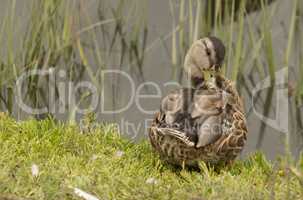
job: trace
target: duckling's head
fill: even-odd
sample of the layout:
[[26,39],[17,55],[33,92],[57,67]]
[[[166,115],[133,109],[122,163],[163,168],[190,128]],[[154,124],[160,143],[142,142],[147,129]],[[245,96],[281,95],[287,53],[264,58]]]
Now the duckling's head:
[[225,53],[225,47],[220,39],[214,36],[210,36],[198,40],[194,42],[188,51],[185,58],[184,67],[185,72],[188,74],[192,81],[193,86],[199,85],[206,79],[205,74],[207,72],[216,72],[220,71],[224,59]]

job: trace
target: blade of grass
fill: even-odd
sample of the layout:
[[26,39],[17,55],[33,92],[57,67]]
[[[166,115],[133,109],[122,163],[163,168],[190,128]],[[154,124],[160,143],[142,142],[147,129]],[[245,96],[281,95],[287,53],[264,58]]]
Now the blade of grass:
[[230,24],[229,28],[230,26],[228,45],[228,52],[227,63],[227,67],[231,67],[232,59],[231,54],[232,56],[233,50],[232,46],[233,42],[233,36],[234,22],[235,6],[235,0],[232,0],[232,8],[231,13]]
[[189,42],[190,44],[193,43],[193,39],[194,27],[194,23],[193,8],[193,3],[192,1],[194,0],[190,0],[188,1],[189,3],[189,23],[188,21],[189,25],[189,35],[188,33],[189,38]]
[[[173,70],[173,78],[176,78],[177,68],[177,61],[178,63],[177,56],[178,53],[177,48],[177,32],[173,31],[172,33],[172,43],[171,58],[171,62]],[[169,1],[170,5],[170,10],[172,17],[172,31],[176,27],[175,16],[175,11],[174,6],[172,0]]]
[[[271,25],[271,17],[274,15],[269,15],[267,9],[269,8],[265,8],[264,1],[265,0],[261,0],[262,14],[262,31],[264,34],[265,55],[268,66],[269,74],[272,86],[268,88],[263,112],[263,116],[268,116],[269,113],[271,108],[273,95],[275,87],[274,88],[275,78],[275,68],[274,57],[272,40]],[[262,121],[259,131],[259,135],[257,141],[256,148],[259,148],[258,149],[262,146],[265,133],[265,131],[267,127],[266,122]],[[272,10],[272,14],[274,13],[275,7],[273,7]]]
[[195,19],[194,35],[193,37],[194,41],[198,40],[200,36],[200,28],[199,23],[200,25],[200,19],[202,15],[202,4],[201,6],[202,2],[199,0],[197,0],[197,5]]
[[244,35],[243,36],[244,24],[244,15],[245,1],[241,1],[240,7],[240,11],[238,17],[239,21],[238,28],[239,29],[238,31],[236,48],[235,53],[235,58],[233,64],[232,79],[233,81],[237,81],[238,73],[239,73],[241,57],[243,45],[243,41]]

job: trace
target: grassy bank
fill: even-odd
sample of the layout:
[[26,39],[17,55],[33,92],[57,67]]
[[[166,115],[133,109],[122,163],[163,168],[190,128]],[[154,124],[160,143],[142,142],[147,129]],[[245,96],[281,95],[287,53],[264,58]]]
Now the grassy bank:
[[78,127],[70,125],[58,124],[51,120],[39,121],[31,120],[23,122],[17,122],[1,113],[0,120],[0,145],[1,149],[0,160],[0,199],[80,199],[74,192],[72,188],[79,188],[101,199],[272,199],[300,199],[303,195],[303,190],[300,184],[300,174],[303,169],[303,162],[297,164],[296,169],[291,170],[285,166],[284,158],[273,163],[267,162],[260,152],[240,161],[237,161],[233,167],[222,169],[219,173],[207,168],[201,163],[201,172],[173,168],[160,162],[159,158],[152,152],[150,145],[146,141],[136,144],[121,138],[111,125],[101,126],[90,133],[81,135]]

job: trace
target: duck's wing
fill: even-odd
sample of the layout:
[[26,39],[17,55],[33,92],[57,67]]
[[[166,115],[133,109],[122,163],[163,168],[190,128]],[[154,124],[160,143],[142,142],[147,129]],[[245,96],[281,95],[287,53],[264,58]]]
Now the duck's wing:
[[193,97],[193,99],[190,110],[190,114],[192,118],[200,118],[200,117],[204,118],[204,116],[218,115],[221,111],[223,107],[223,104],[222,93],[218,91],[210,91],[207,89],[202,89],[196,91]]
[[159,135],[165,136],[172,137],[179,140],[181,142],[182,142],[190,147],[196,146],[194,142],[190,140],[190,138],[185,135],[184,132],[171,128],[152,127],[151,126],[151,131],[155,132],[158,136]]
[[[198,139],[196,146],[198,148],[211,144],[218,140],[222,134],[222,114],[217,115],[207,116],[207,118],[201,122],[198,122],[198,127],[197,131]],[[196,120],[200,120],[200,117],[199,119]]]
[[223,131],[224,133],[220,139],[213,144],[213,148],[216,149],[217,154],[224,156],[228,160],[232,160],[240,153],[244,146],[247,139],[248,130],[247,127],[247,123],[245,115],[244,106],[243,101],[239,95],[235,86],[234,82],[225,78],[226,77],[220,77],[218,80],[222,83],[221,88],[229,94],[225,99],[226,107],[224,111],[225,112],[223,120]]

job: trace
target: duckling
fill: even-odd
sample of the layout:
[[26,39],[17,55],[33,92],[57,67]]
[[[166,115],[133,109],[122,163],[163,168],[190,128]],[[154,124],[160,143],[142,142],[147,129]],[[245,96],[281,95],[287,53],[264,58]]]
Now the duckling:
[[223,104],[222,93],[218,92],[215,90],[197,90],[194,96],[193,101],[191,108],[191,117],[194,122],[194,126],[196,127],[196,134],[198,139],[196,145],[197,148],[207,145],[217,140],[221,136],[222,132],[222,127],[221,129],[223,117]]
[[171,92],[167,96],[163,98],[161,102],[160,111],[163,116],[164,122],[162,125],[164,127],[169,127],[174,128],[181,131],[185,135],[184,136],[188,137],[190,141],[196,143],[197,139],[197,135],[195,131],[193,130],[192,129],[193,125],[191,116],[190,109],[195,91],[195,89],[191,88],[182,88]]

